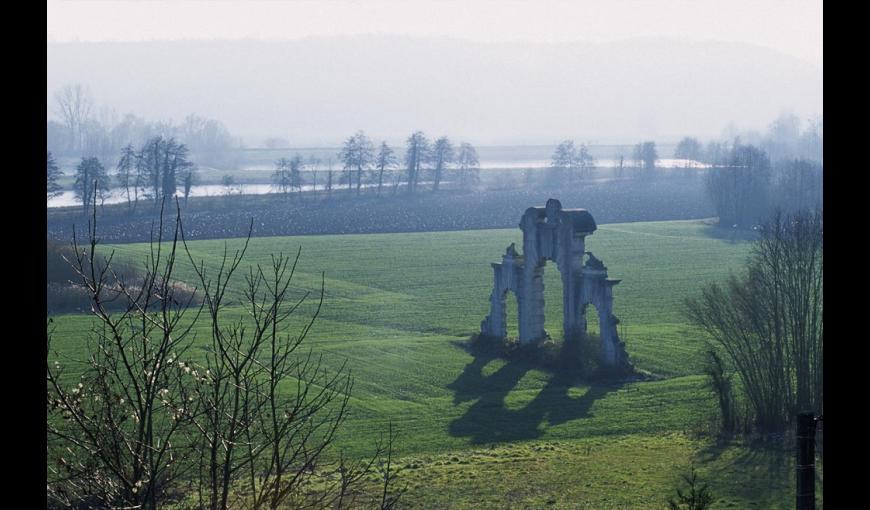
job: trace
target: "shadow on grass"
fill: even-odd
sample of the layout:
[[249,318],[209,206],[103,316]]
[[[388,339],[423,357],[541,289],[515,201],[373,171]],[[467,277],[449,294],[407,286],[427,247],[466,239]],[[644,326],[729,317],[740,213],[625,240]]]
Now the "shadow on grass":
[[[457,378],[446,387],[454,392],[454,404],[475,400],[465,414],[450,423],[448,433],[455,437],[469,437],[473,444],[480,444],[539,438],[543,433],[541,424],[554,425],[591,416],[590,410],[593,403],[607,394],[620,388],[624,382],[614,377],[602,378],[596,382],[589,382],[578,369],[545,367],[534,360],[523,359],[519,356],[504,357],[498,350],[469,348],[469,343],[455,342],[457,346],[470,351],[474,358]],[[546,384],[529,403],[519,409],[509,409],[505,399],[529,370],[539,370],[547,372],[550,376]],[[484,367],[495,359],[506,360],[505,364],[489,376],[483,374]],[[578,397],[569,396],[569,390],[581,383],[588,386],[587,392]]]
[[[727,492],[732,495],[745,501],[753,501],[764,507],[764,503],[776,506],[782,497],[793,495],[794,469],[794,439],[786,436],[773,439],[767,439],[720,441],[701,450],[695,455],[698,463],[709,467],[708,477],[712,480],[727,481]],[[761,501],[762,495],[770,501]]]

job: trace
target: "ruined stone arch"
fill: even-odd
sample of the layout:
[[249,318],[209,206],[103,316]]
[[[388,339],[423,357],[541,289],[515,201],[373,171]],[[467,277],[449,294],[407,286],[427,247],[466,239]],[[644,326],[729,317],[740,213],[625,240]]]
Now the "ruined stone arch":
[[494,282],[490,300],[491,312],[481,324],[481,334],[501,338],[506,337],[506,292],[513,291],[517,298],[519,335],[520,344],[534,342],[547,336],[544,326],[544,294],[543,273],[548,260],[555,262],[562,279],[563,301],[563,338],[574,338],[573,331],[586,332],[586,321],[583,311],[591,303],[599,315],[601,346],[601,363],[605,366],[628,366],[627,355],[617,333],[618,319],[612,314],[613,300],[612,288],[621,281],[608,278],[606,267],[590,252],[585,252],[585,237],[598,229],[593,218],[585,209],[563,209],[559,200],[549,199],[545,207],[531,207],[523,214],[520,224],[523,234],[523,252],[518,253],[514,244],[508,246],[500,263],[493,263]]

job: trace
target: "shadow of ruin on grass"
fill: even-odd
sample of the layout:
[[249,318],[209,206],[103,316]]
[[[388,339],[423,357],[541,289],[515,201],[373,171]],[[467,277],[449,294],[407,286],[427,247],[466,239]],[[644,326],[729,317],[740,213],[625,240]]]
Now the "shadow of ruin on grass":
[[[601,341],[593,335],[570,342],[558,342],[548,339],[523,346],[513,339],[500,339],[474,334],[468,341],[457,341],[453,344],[469,352],[474,358],[457,378],[447,386],[454,394],[454,404],[476,400],[464,414],[449,424],[449,434],[455,437],[470,437],[472,444],[479,444],[539,438],[542,434],[541,424],[556,425],[577,419],[589,417],[592,404],[609,393],[618,390],[626,383],[646,379],[632,368],[603,368],[598,366],[596,347]],[[509,409],[505,399],[529,370],[540,370],[550,374],[549,380],[528,404],[519,409]],[[507,362],[491,375],[484,375],[484,368],[497,358]],[[569,396],[570,389],[579,384],[589,385],[588,391],[578,397]]]

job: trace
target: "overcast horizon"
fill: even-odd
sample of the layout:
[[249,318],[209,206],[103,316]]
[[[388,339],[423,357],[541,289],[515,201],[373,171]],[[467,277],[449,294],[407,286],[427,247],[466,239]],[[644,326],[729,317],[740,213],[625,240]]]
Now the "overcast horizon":
[[711,2],[668,0],[653,2],[630,0],[579,3],[556,0],[544,0],[536,2],[479,0],[474,1],[438,0],[403,2],[396,0],[370,0],[363,2],[348,0],[262,0],[243,2],[192,0],[178,2],[129,0],[116,2],[71,0],[47,0],[47,40],[53,42],[177,40],[182,39],[298,39],[307,37],[370,34],[441,36],[480,42],[608,42],[639,37],[660,36],[702,41],[742,42],[770,48],[822,66],[822,2],[817,0],[791,1],[784,0]]
[[294,145],[334,145],[359,128],[394,143],[416,129],[486,144],[549,144],[571,136],[591,143],[626,143],[640,137],[672,142],[683,136],[716,137],[730,124],[741,130],[763,130],[779,113],[792,112],[804,120],[822,113],[822,2],[739,1],[704,6],[680,0],[653,3],[627,0],[578,4],[559,1],[494,3],[488,0],[466,3],[449,0],[419,2],[410,6],[390,0],[310,2],[306,0],[236,2],[203,0],[177,1],[48,1],[48,114],[53,117],[52,93],[67,83],[86,83],[99,107],[153,119],[179,121],[191,112],[217,119],[252,146],[271,136],[285,137]]

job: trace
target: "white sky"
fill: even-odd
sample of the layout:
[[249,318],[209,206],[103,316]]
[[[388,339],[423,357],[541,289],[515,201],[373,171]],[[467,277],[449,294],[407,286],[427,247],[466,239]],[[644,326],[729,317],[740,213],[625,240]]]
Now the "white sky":
[[599,42],[643,36],[662,36],[693,40],[740,41],[769,47],[817,64],[822,65],[822,0],[812,0],[432,0],[252,0],[248,1],[184,0],[169,1],[151,0],[47,0],[47,41],[116,41],[166,39],[228,39],[249,38],[278,39],[375,33],[446,36],[485,42],[512,41],[560,42],[581,40]]

